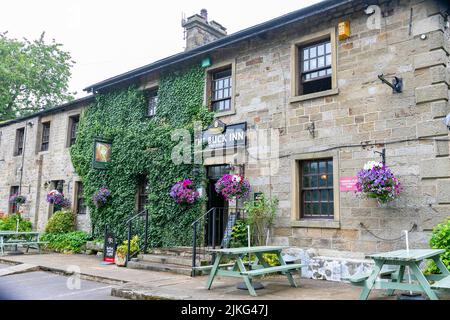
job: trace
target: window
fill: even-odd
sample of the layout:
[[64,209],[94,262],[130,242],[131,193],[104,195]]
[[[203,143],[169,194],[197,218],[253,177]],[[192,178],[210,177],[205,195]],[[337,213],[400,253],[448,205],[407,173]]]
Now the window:
[[69,147],[76,143],[76,138],[79,122],[79,115],[75,115],[77,116],[71,116],[69,119],[69,144],[68,142]]
[[[9,214],[13,214],[17,213],[17,205],[14,203],[10,203],[9,208]],[[10,197],[14,195],[19,193],[19,187],[17,186],[12,186],[10,190]]]
[[76,182],[76,213],[79,215],[83,215],[87,213],[86,206],[83,195],[83,186],[82,182]]
[[18,156],[22,155],[24,146],[24,142],[25,128],[21,128],[16,130],[16,139],[14,155],[17,156]]
[[300,80],[301,78],[300,94],[303,95],[332,89],[332,60],[331,43],[329,39],[327,40],[305,46],[299,48],[300,52],[299,54],[300,62],[299,64],[300,68]]
[[139,213],[144,211],[145,209],[145,205],[147,204],[148,198],[149,188],[149,184],[147,176],[141,176],[139,179],[138,191],[137,208]]
[[215,72],[212,74],[211,83],[211,107],[214,112],[224,112],[232,110],[232,68],[227,69]]
[[50,122],[47,122],[42,124],[42,132],[41,149],[39,150],[44,151],[48,151],[49,147],[50,131]]
[[291,103],[327,96],[338,94],[337,79],[337,51],[336,28],[330,28],[316,33],[306,35],[301,38],[296,40],[292,45],[291,50],[291,91],[292,95],[290,99]]
[[156,116],[156,111],[158,99],[158,89],[153,89],[149,91],[147,95],[147,115],[148,117],[152,117]]
[[333,158],[329,159],[325,159],[306,161],[301,161],[301,175],[300,180],[301,186],[300,188],[301,192],[300,205],[302,218],[325,219],[334,219],[334,196],[333,165]]
[[[51,190],[56,190],[63,194],[64,194],[64,180],[54,180],[52,181],[51,182]],[[63,209],[58,205],[53,205],[51,209],[51,212],[52,214]]]

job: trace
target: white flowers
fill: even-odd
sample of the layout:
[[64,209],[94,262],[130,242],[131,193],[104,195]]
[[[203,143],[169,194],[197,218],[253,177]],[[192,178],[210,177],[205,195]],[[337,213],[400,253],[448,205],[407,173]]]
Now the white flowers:
[[238,175],[233,175],[233,176],[232,180],[239,183],[241,181],[241,177]]
[[381,168],[383,167],[383,163],[375,161],[370,161],[365,165],[364,166],[364,170],[371,170],[375,167],[379,167]]

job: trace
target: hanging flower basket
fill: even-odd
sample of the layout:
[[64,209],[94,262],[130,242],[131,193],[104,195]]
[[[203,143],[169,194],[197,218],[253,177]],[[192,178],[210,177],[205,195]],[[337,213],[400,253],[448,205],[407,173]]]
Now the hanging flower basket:
[[398,179],[394,175],[390,168],[379,162],[371,161],[366,164],[363,169],[360,170],[357,175],[358,181],[356,185],[358,193],[367,198],[377,199],[380,204],[385,204],[394,200],[399,197],[402,191],[402,187]]
[[200,193],[195,190],[194,191],[194,186],[192,181],[188,179],[186,179],[178,182],[171,188],[170,195],[175,201],[178,204],[192,204],[198,199],[200,195],[198,194]]
[[97,208],[101,208],[102,207],[106,204],[108,200],[111,195],[111,191],[107,188],[106,187],[102,187],[93,195],[92,199],[94,204]]
[[51,190],[47,195],[46,200],[47,202],[56,206],[60,208],[70,208],[71,204],[70,200],[66,199],[64,196],[64,194],[56,190]]
[[215,189],[218,194],[220,194],[228,201],[235,199],[243,199],[248,197],[251,189],[249,181],[241,175],[235,175],[227,174],[222,176],[215,185]]
[[10,202],[10,203],[18,205],[23,204],[26,202],[26,197],[18,194],[16,193],[11,196],[9,200]]

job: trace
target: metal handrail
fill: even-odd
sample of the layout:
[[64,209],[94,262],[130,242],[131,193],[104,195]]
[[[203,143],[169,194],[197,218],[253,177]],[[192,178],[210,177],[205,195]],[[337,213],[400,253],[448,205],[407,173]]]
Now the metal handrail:
[[200,222],[200,220],[201,220],[205,217],[210,213],[215,210],[216,210],[216,208],[212,208],[209,210],[202,216],[191,224],[192,227]]
[[128,229],[128,233],[127,252],[126,257],[125,266],[127,266],[129,261],[130,261],[131,256],[130,255],[130,246],[132,230],[132,222],[145,214],[145,226],[144,247],[144,253],[146,253],[148,245],[148,230],[149,214],[147,209],[139,213],[134,216],[129,218],[126,222]]

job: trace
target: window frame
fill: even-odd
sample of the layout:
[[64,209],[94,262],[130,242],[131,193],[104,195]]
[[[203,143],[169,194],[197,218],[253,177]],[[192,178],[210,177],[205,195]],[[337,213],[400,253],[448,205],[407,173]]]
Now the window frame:
[[[67,138],[67,147],[70,147],[76,143],[76,138],[80,121],[80,119],[81,115],[79,114],[69,115]],[[76,122],[76,129],[74,130],[73,127]],[[75,131],[75,135],[73,138],[73,132]]]
[[[291,46],[291,94],[290,103],[298,102],[326,96],[335,95],[339,93],[337,85],[337,39],[336,34],[337,30],[333,27],[328,29],[305,36],[295,40]],[[302,54],[300,51],[304,48],[329,39],[331,46],[331,66],[332,70],[331,79],[331,89],[307,94],[300,94],[300,92],[302,81],[301,77],[303,68],[300,64],[300,58]]]
[[[51,121],[41,122],[41,135],[40,148],[40,152],[45,152],[49,151],[50,142],[51,128]],[[44,141],[44,139],[46,131],[45,131],[48,126],[48,140],[46,141]],[[43,147],[46,145],[46,148]]]
[[[75,201],[74,202],[75,206],[74,211],[76,215],[85,216],[87,213],[87,206],[85,200],[83,196],[83,185],[82,181],[75,181],[75,193],[74,197]],[[84,207],[83,212],[80,212],[80,207]]]
[[[17,204],[9,202],[10,197],[14,194],[19,193],[20,187],[15,185],[10,187],[10,192],[8,200],[9,205],[8,208],[8,214],[16,214],[17,212]],[[14,190],[16,191],[13,191]]]
[[[328,171],[328,162],[334,163],[332,158],[322,158],[320,159],[303,160],[299,161],[300,168],[299,172],[300,176],[299,178],[300,186],[299,188],[300,194],[298,201],[300,201],[300,219],[315,219],[334,220],[334,177],[333,170]],[[333,177],[331,188],[328,184],[328,180],[325,187],[321,187],[319,180],[322,173],[320,171],[320,163],[325,163],[326,169],[325,173],[327,176],[331,174]],[[307,204],[313,205],[317,203],[319,206],[320,215],[317,215],[306,213],[306,208]],[[322,206],[323,202],[328,204],[333,203],[333,213],[331,216],[330,214],[324,215],[322,213]],[[309,177],[317,179],[317,187],[309,186],[311,187],[305,187],[303,182],[305,177]],[[317,164],[317,173],[310,173],[305,175],[305,164],[309,165],[313,163]],[[327,197],[327,201],[322,201],[321,197],[322,191],[326,191]],[[317,201],[314,201],[312,194],[318,192],[319,196]],[[311,197],[309,201],[306,200],[306,196],[307,192],[311,194]],[[333,193],[333,198],[331,202],[329,196],[330,189]]]
[[[292,183],[291,187],[292,191],[291,198],[291,227],[298,228],[310,228],[333,229],[340,229],[340,195],[339,182],[340,178],[339,167],[339,156],[340,154],[338,150],[321,152],[306,154],[299,154],[291,157]],[[302,165],[301,165],[302,161],[309,161],[320,160],[323,159],[332,159],[333,163],[333,189],[334,217],[333,219],[313,218],[304,218],[302,214],[302,209],[300,205],[301,201],[300,197],[302,196],[301,179],[300,181]]]
[[[138,177],[138,182],[136,196],[136,208],[138,213],[139,213],[145,210],[145,206],[148,205],[149,188],[150,188],[149,184],[149,180],[147,175],[142,175]],[[145,201],[141,203],[141,200],[144,199],[145,197]],[[142,193],[143,189],[145,191]],[[142,210],[141,208],[142,205]]]
[[[146,99],[145,117],[150,118],[154,118],[157,114],[157,108],[159,93],[159,87],[157,86],[146,89],[145,95]],[[155,101],[153,107],[153,114],[150,114],[150,99],[154,99]]]
[[[25,127],[21,127],[16,129],[16,136],[14,150],[14,156],[20,156],[22,155],[24,150],[25,132]],[[22,141],[20,147],[19,146],[19,132],[21,132],[21,137]],[[19,151],[20,149],[20,153]]]
[[213,84],[213,75],[219,72],[231,69],[231,75],[230,79],[231,83],[230,96],[230,110],[219,112],[215,112],[215,117],[218,118],[236,114],[235,107],[235,100],[237,83],[236,78],[236,64],[234,59],[232,60],[227,60],[213,65],[205,69],[206,77],[204,95],[204,102],[208,107],[210,111],[213,111],[213,107],[212,102],[213,92],[212,88]]

